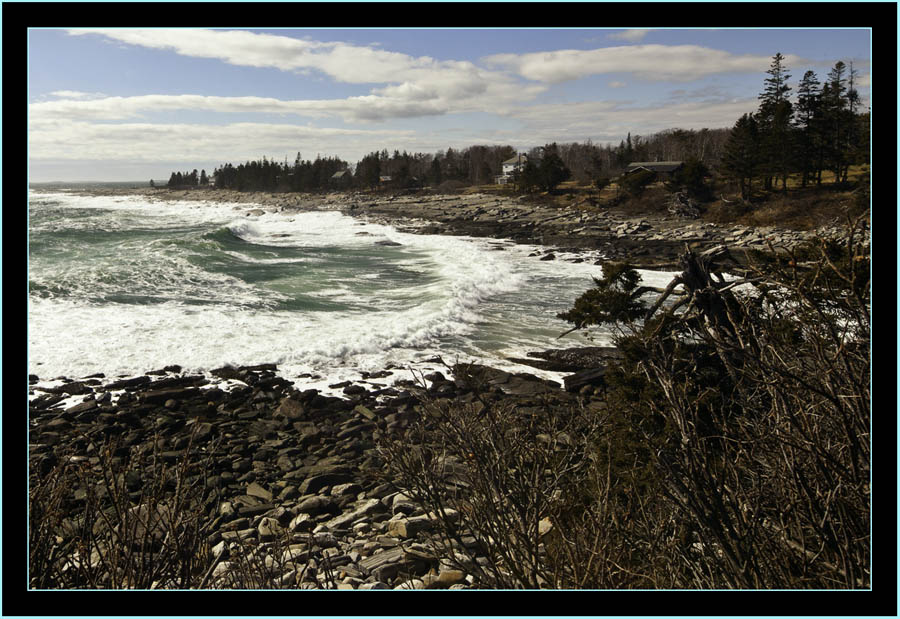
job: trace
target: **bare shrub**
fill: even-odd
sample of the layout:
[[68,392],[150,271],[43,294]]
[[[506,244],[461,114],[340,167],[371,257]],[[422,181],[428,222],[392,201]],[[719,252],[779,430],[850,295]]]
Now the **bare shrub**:
[[[404,431],[381,440],[389,478],[430,513],[437,526],[442,560],[474,575],[476,586],[495,588],[864,588],[870,586],[870,466],[869,257],[864,220],[856,220],[841,241],[823,240],[793,252],[757,252],[736,280],[720,275],[726,248],[683,254],[684,270],[665,290],[645,288],[627,264],[613,268],[563,317],[580,328],[615,322],[623,359],[608,367],[602,397],[574,401],[550,397],[528,403],[476,384],[473,398],[423,401],[415,421]],[[648,309],[643,294],[655,290],[657,299]]]
[[628,521],[610,501],[609,476],[595,463],[595,451],[610,438],[604,430],[605,414],[581,401],[559,400],[549,396],[538,402],[520,401],[475,385],[476,396],[471,401],[427,400],[421,405],[419,416],[404,433],[387,437],[382,442],[389,478],[430,514],[438,527],[437,544],[444,562],[475,576],[475,586],[490,588],[590,588],[624,586],[642,579],[617,564],[629,562],[622,558],[634,550],[630,537],[619,534]]
[[189,588],[209,559],[209,548],[206,540],[208,524],[203,496],[205,466],[200,453],[195,453],[190,442],[181,461],[169,464],[154,452],[131,451],[120,447],[115,440],[109,440],[101,447],[96,465],[86,457],[64,452],[58,457],[58,463],[47,475],[32,474],[29,501],[29,565],[30,585],[34,588]]
[[[194,445],[192,436],[182,455],[174,462],[167,461],[155,449],[125,448],[112,438],[100,447],[94,460],[64,448],[57,456],[57,464],[46,471],[32,470],[29,501],[29,584],[34,589],[239,589],[336,588],[334,574],[312,535],[292,534],[286,530],[267,542],[239,538],[213,545],[215,517],[220,503],[217,489],[207,488],[206,472],[214,469],[210,459],[219,453],[218,439],[201,448]],[[318,559],[319,568],[311,567],[310,558]]]
[[[756,253],[743,279],[729,282],[716,275],[723,247],[698,256],[689,251],[684,256],[685,269],[641,320],[622,315],[619,343],[627,358],[610,376],[612,395],[632,417],[627,427],[631,441],[648,446],[646,465],[655,475],[658,498],[682,530],[654,561],[666,561],[672,587],[799,588],[861,588],[869,584],[869,419],[870,403],[868,246],[862,219],[850,223],[846,237],[839,242],[822,240],[795,253]],[[677,294],[676,283],[684,290],[677,302],[666,306],[669,297]],[[569,319],[585,318],[580,327],[590,323],[590,315],[574,312]]]

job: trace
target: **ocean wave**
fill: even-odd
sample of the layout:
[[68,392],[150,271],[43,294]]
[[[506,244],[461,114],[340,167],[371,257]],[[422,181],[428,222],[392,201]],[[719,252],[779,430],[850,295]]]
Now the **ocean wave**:
[[[52,237],[37,228],[29,269],[29,369],[38,375],[83,376],[94,372],[137,373],[174,363],[199,372],[228,364],[277,363],[286,372],[340,375],[354,368],[372,370],[436,356],[489,359],[512,347],[556,347],[555,337],[564,326],[554,313],[592,285],[591,275],[600,275],[599,267],[527,259],[530,247],[510,245],[503,251],[492,251],[494,240],[411,234],[386,225],[362,222],[337,212],[267,213],[249,219],[243,215],[252,205],[153,202],[137,199],[122,202],[54,193],[59,227]],[[82,220],[93,219],[97,230],[118,227],[121,231],[94,234],[87,243],[82,231],[65,230],[79,225],[72,209],[80,209]],[[398,245],[377,245],[387,239]]]

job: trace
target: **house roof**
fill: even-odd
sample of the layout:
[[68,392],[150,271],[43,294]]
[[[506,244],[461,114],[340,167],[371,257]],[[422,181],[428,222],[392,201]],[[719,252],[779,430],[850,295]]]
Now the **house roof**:
[[641,168],[656,172],[671,172],[677,169],[683,165],[683,161],[657,161],[655,162],[634,162],[627,165],[627,171],[632,171]]
[[518,155],[502,162],[502,165],[522,163],[523,162],[527,162],[527,155],[521,154],[523,155]]
[[331,178],[336,178],[334,179],[340,178],[349,173],[349,171],[347,170],[340,170],[342,171],[335,172],[332,176]]

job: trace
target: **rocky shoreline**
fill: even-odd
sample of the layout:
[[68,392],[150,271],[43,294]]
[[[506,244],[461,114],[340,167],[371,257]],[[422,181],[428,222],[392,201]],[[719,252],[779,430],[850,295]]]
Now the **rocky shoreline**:
[[739,261],[747,249],[790,248],[811,239],[817,234],[828,236],[840,234],[839,227],[808,230],[716,224],[665,212],[639,215],[629,214],[627,208],[586,208],[575,204],[562,208],[534,203],[523,197],[499,196],[480,193],[450,195],[421,192],[395,195],[354,192],[338,192],[323,194],[274,193],[208,189],[178,190],[144,188],[140,189],[96,189],[87,191],[94,195],[144,195],[153,200],[192,200],[254,204],[263,208],[248,208],[245,214],[251,218],[267,211],[338,210],[347,214],[393,225],[408,232],[508,239],[517,243],[544,246],[541,259],[555,259],[558,254],[572,254],[568,259],[577,261],[579,255],[589,255],[594,259],[628,261],[640,268],[666,270],[676,267],[686,244],[699,251],[725,243]]
[[[617,352],[606,347],[543,351],[513,361],[547,371],[567,373],[561,385],[526,373],[512,373],[481,366],[457,365],[410,382],[388,370],[360,376],[359,380],[330,385],[332,396],[313,389],[297,389],[271,365],[217,368],[208,375],[191,374],[174,365],[139,376],[109,378],[101,374],[76,379],[59,377],[49,382],[29,376],[29,460],[32,485],[75,465],[102,479],[103,449],[114,440],[113,462],[125,466],[135,458],[153,457],[154,461],[193,468],[205,524],[203,530],[214,557],[203,585],[213,588],[232,588],[240,565],[233,558],[241,547],[267,566],[268,586],[300,588],[376,589],[473,588],[478,565],[465,569],[441,561],[435,546],[435,522],[386,476],[379,440],[404,431],[418,416],[425,401],[473,402],[475,381],[479,383],[478,401],[502,400],[526,407],[550,400],[564,407],[590,405],[603,381],[604,366]],[[543,246],[531,256],[543,260],[626,259],[643,268],[672,269],[686,243],[698,250],[724,243],[735,249],[790,246],[812,237],[812,232],[720,226],[672,216],[629,218],[621,212],[538,206],[516,198],[483,195],[375,195],[352,193],[317,195],[246,193],[217,190],[91,190],[92,194],[143,194],[154,200],[202,200],[248,204],[244,216],[255,217],[269,210],[332,210],[391,224],[409,232],[490,237]],[[67,488],[65,521],[75,525],[92,489],[83,485]],[[149,480],[134,470],[123,479],[131,501],[139,501]]]
[[[98,374],[78,380],[62,379],[49,387],[31,375],[29,458],[32,484],[40,483],[72,467],[81,467],[83,482],[64,488],[67,511],[56,540],[62,545],[68,530],[77,530],[89,495],[105,496],[104,467],[117,466],[127,470],[121,482],[136,510],[146,504],[145,489],[155,483],[145,469],[129,467],[129,462],[148,460],[191,471],[187,480],[200,490],[195,499],[205,521],[203,534],[213,553],[204,587],[233,588],[242,566],[234,559],[241,549],[266,567],[266,587],[361,589],[472,588],[473,573],[441,561],[434,543],[435,521],[386,478],[379,439],[403,432],[420,413],[423,402],[474,401],[502,400],[524,406],[551,400],[565,407],[589,401],[602,378],[596,370],[589,376],[577,372],[565,387],[527,374],[512,374],[482,366],[458,365],[448,369],[448,376],[436,372],[418,381],[399,380],[387,386],[388,371],[341,386],[344,397],[324,396],[315,389],[299,390],[279,376],[275,365],[213,369],[212,378],[183,372],[175,365],[140,376],[111,378]],[[570,350],[544,353],[542,362],[558,369],[599,365],[611,352],[607,349],[584,349],[577,359]]]

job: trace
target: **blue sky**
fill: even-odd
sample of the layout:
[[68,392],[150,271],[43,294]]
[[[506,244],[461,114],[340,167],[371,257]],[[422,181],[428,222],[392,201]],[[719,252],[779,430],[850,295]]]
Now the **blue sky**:
[[28,47],[29,175],[31,181],[139,180],[166,179],[173,170],[205,169],[265,157],[278,160],[336,155],[353,164],[369,152],[382,149],[429,153],[478,144],[508,144],[523,150],[549,142],[618,143],[626,134],[647,135],[663,130],[731,127],[741,114],[754,111],[773,54],[783,53],[793,87],[808,69],[822,80],[837,61],[852,64],[858,75],[857,87],[867,105],[871,94],[870,33],[868,29],[795,30],[781,29],[380,29],[230,30],[160,29],[30,30]]

